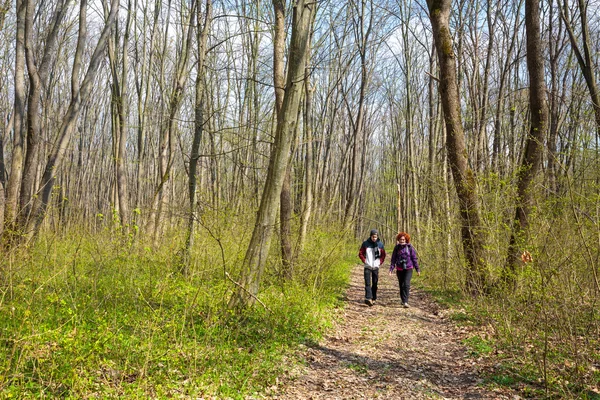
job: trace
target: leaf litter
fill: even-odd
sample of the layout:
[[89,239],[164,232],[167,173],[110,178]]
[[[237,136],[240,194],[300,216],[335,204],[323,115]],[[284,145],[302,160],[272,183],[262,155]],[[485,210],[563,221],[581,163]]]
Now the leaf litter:
[[410,308],[401,308],[396,277],[388,275],[386,270],[380,271],[378,300],[372,307],[364,304],[364,292],[363,267],[358,264],[353,270],[343,307],[339,309],[339,315],[331,331],[317,344],[301,346],[298,356],[303,363],[291,370],[264,394],[264,398],[309,400],[330,399],[502,399],[518,400],[520,396],[510,388],[485,386],[481,374],[487,367],[484,360],[473,358],[462,342],[470,333],[468,329],[456,326],[427,294],[413,287],[411,291]]

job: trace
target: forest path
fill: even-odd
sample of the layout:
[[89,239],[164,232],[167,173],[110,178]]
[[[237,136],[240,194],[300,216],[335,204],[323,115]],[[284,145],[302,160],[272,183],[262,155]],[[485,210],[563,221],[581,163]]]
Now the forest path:
[[[364,304],[364,282],[362,265],[357,265],[352,272],[351,282],[345,297],[346,305],[334,329],[315,346],[308,346],[301,351],[306,363],[269,396],[279,399],[512,399],[521,398],[507,390],[494,391],[480,386],[479,363],[468,355],[468,350],[460,343],[468,334],[445,317],[436,304],[423,292],[412,287],[410,300],[411,308],[401,308],[396,275],[389,276],[386,266],[380,272],[377,304],[371,307]],[[420,278],[414,274],[413,281]]]

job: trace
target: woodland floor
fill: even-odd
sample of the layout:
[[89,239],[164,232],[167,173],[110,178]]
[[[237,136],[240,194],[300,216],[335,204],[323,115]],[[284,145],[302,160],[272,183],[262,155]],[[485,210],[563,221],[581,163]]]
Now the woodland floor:
[[[301,356],[305,364],[289,374],[280,384],[272,388],[268,398],[276,399],[520,399],[519,395],[505,388],[493,389],[483,385],[482,372],[491,367],[470,355],[467,348],[460,343],[470,334],[466,329],[456,326],[435,303],[430,297],[413,286],[409,302],[411,307],[407,309],[401,307],[396,277],[387,275],[387,267],[380,272],[378,302],[372,308],[364,304],[364,285],[362,264],[354,268],[340,317],[332,331],[317,344],[303,347]],[[414,274],[413,281],[421,279]]]

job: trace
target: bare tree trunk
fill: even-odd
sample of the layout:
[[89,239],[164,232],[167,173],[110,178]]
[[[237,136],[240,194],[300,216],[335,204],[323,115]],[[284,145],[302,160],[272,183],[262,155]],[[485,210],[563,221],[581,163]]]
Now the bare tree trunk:
[[[436,167],[435,156],[437,148],[437,143],[436,143],[438,127],[439,125],[436,110],[437,98],[437,94],[435,90],[435,80],[433,77],[437,74],[437,69],[435,61],[435,45],[433,42],[430,55],[429,56],[429,72],[430,76],[428,84],[428,131],[429,139],[428,168],[429,176],[433,177],[436,176]],[[427,185],[428,199],[428,212],[430,216],[436,215],[436,205],[434,199],[434,190],[433,185]],[[428,235],[428,239],[432,235]]]
[[398,182],[397,185],[397,198],[396,213],[397,211],[396,220],[396,229],[397,233],[399,233],[403,230],[402,227],[402,193],[401,186]]
[[17,10],[15,57],[14,95],[13,136],[13,143],[10,173],[6,186],[6,195],[4,215],[4,223],[7,229],[3,233],[3,242],[12,240],[6,234],[12,235],[16,228],[15,224],[18,212],[18,201],[22,170],[24,147],[24,140],[23,131],[25,116],[25,27],[27,1],[25,0],[17,0],[16,5]]
[[533,195],[532,184],[540,169],[548,121],[548,108],[546,100],[545,69],[542,55],[543,51],[540,28],[540,5],[539,0],[525,0],[527,59],[530,86],[529,91],[529,98],[531,125],[526,139],[524,156],[518,174],[518,187],[516,212],[513,229],[508,248],[508,262],[509,270],[506,279],[510,282],[514,282],[519,264],[519,240],[529,223],[528,219],[533,201]]
[[304,71],[306,62],[306,57],[310,34],[312,17],[316,4],[300,0],[294,3],[291,41],[289,53],[289,60],[285,95],[281,111],[278,116],[276,134],[272,149],[267,176],[253,233],[244,260],[240,287],[236,287],[235,291],[229,303],[229,308],[236,308],[254,304],[266,262],[275,223],[284,176],[289,160],[289,154],[297,122],[299,104],[302,92]]
[[[114,35],[108,43],[108,50],[112,80],[112,84],[111,88],[112,94],[111,99],[113,146],[113,158],[115,170],[116,189],[117,202],[113,205],[118,211],[121,225],[124,229],[124,232],[128,232],[128,227],[130,218],[128,192],[127,175],[125,164],[126,148],[128,126],[127,119],[129,106],[128,89],[128,82],[129,58],[128,51],[129,41],[132,19],[132,5],[131,0],[128,0],[126,21],[125,23],[121,57],[121,70],[119,75],[117,54],[116,53],[119,44],[119,31],[118,26],[114,31]],[[109,13],[105,3],[105,14]]]
[[489,99],[489,78],[491,66],[494,42],[495,34],[495,29],[497,18],[493,8],[492,2],[488,1],[487,17],[488,33],[488,38],[487,54],[484,68],[483,79],[483,87],[481,91],[479,103],[479,114],[477,118],[478,123],[476,137],[476,171],[481,172],[489,165],[484,165],[489,158],[487,152],[487,136],[485,128],[487,124],[486,118],[487,116]]
[[280,234],[281,256],[284,274],[287,279],[291,280],[293,276],[293,253],[291,239],[291,223],[293,216],[293,205],[291,191],[291,181],[292,163],[288,163],[283,182],[280,195]]
[[449,21],[451,6],[451,0],[428,0],[428,4],[440,68],[440,90],[447,135],[447,150],[450,164],[460,204],[460,210],[462,223],[461,234],[467,265],[467,290],[474,295],[483,294],[487,287],[487,273],[483,257],[484,241],[484,235],[481,228],[475,178],[473,171],[469,168],[466,154],[465,141],[460,112],[459,95],[456,72],[456,65],[452,37],[449,27]]
[[[286,4],[285,0],[273,0],[273,4],[275,13],[274,46],[273,62],[274,74],[275,98],[275,113],[277,117],[281,111],[285,95],[284,64],[285,40],[285,12]],[[292,278],[292,263],[291,222],[293,211],[291,192],[291,162],[286,170],[280,196],[280,236],[282,263],[285,276],[288,278]]]
[[[557,167],[557,160],[558,156],[557,149],[558,134],[561,116],[560,115],[560,101],[559,68],[559,58],[565,47],[564,34],[562,20],[555,21],[554,14],[555,10],[554,1],[550,0],[549,14],[549,30],[548,34],[550,77],[551,86],[550,90],[549,121],[548,141],[547,148],[548,152],[547,165],[548,192],[556,194],[558,187],[556,178],[558,174]],[[558,22],[558,28],[555,28],[555,22]]]
[[212,0],[206,0],[204,15],[204,21],[202,24],[201,11],[201,7],[197,6],[196,27],[197,59],[197,73],[195,85],[195,109],[194,134],[190,156],[188,187],[189,201],[190,209],[188,219],[187,236],[186,238],[183,271],[187,276],[191,255],[191,249],[194,243],[194,228],[196,216],[197,186],[197,167],[200,156],[199,151],[200,144],[202,140],[204,129],[204,102],[205,92],[204,81],[205,77],[204,68],[205,62],[207,41],[212,17]]
[[[161,0],[156,0],[149,40],[143,40],[141,59],[138,53],[138,48],[137,43],[139,39],[136,34],[135,59],[136,70],[140,72],[136,76],[137,108],[137,149],[136,188],[134,212],[133,217],[136,228],[142,224],[141,207],[144,202],[147,185],[145,185],[146,177],[147,148],[146,146],[147,138],[148,104],[151,97],[150,77],[148,73],[148,66],[152,64],[155,58],[155,39],[157,35],[158,27],[158,21],[162,4]],[[147,7],[147,3],[144,4],[143,15],[142,32],[146,32],[148,16]],[[136,14],[138,4],[136,0]],[[134,19],[137,25],[137,18]]]
[[412,64],[409,39],[410,4],[405,11],[407,14],[406,22],[402,25],[403,33],[405,65],[405,80],[406,90],[405,95],[406,107],[405,111],[406,125],[406,140],[408,152],[408,157],[409,169],[408,173],[410,189],[410,197],[412,201],[412,211],[409,215],[410,226],[415,228],[416,237],[420,237],[420,211],[418,197],[416,155],[416,151],[413,138],[417,135],[414,129],[414,116],[411,81],[412,81]]
[[148,232],[152,235],[154,243],[157,243],[159,234],[164,222],[164,217],[163,212],[166,207],[168,198],[165,186],[169,182],[173,159],[172,148],[174,144],[173,136],[175,131],[177,122],[176,117],[183,99],[183,93],[188,76],[188,64],[193,34],[193,30],[191,22],[194,17],[197,4],[196,0],[193,0],[184,29],[183,34],[184,40],[181,47],[174,80],[174,85],[170,94],[166,120],[162,128],[160,143],[159,167],[160,175],[160,180],[155,192],[152,209],[156,211],[155,219],[151,218],[149,222]]
[[[513,62],[512,56],[518,36],[515,33],[510,39],[504,62],[501,68],[499,87],[497,96],[498,100],[496,106],[494,124],[494,134],[492,156],[492,167],[496,172],[501,170],[500,160],[502,131],[502,120],[505,102],[504,97],[506,82],[509,75],[509,69]],[[520,14],[517,14],[513,27],[514,31],[516,32],[521,21],[519,17]],[[517,9],[521,9],[521,0],[516,4]]]
[[36,187],[36,177],[42,130],[41,113],[41,101],[42,89],[47,85],[51,59],[56,51],[56,44],[60,25],[69,8],[64,0],[58,2],[45,42],[44,53],[40,62],[36,62],[33,36],[35,7],[36,3],[32,0],[27,0],[27,4],[25,24],[25,54],[29,79],[29,87],[27,113],[26,149],[20,193],[20,214],[18,218],[20,228],[27,226]]
[[275,13],[274,39],[273,42],[274,49],[273,58],[273,65],[275,92],[275,106],[276,116],[280,113],[282,107],[285,94],[285,65],[284,61],[285,45],[285,16],[286,0],[273,0],[273,4]]
[[[167,0],[167,14],[164,23],[165,25],[162,40],[162,47],[159,51],[157,46],[159,65],[158,90],[161,91],[159,95],[161,99],[159,123],[158,155],[156,158],[154,167],[156,171],[154,175],[158,177],[156,187],[153,191],[150,212],[145,229],[149,237],[156,241],[160,227],[158,223],[161,219],[162,197],[165,195],[163,187],[167,184],[168,175],[164,172],[169,165],[171,144],[169,142],[168,129],[164,128],[168,123],[168,116],[165,123],[165,104],[170,104],[168,90],[165,86],[165,67],[166,57],[161,57],[160,53],[164,54],[167,52],[168,34],[171,16],[171,0]],[[155,6],[155,23],[160,16],[160,8],[156,9],[160,5],[162,9],[162,1],[156,0]],[[170,115],[170,110],[166,110],[166,114]]]
[[365,27],[366,4],[366,0],[361,0],[360,4],[356,5],[357,9],[360,5],[359,16],[359,22],[355,28],[355,32],[358,43],[358,49],[361,65],[361,75],[358,104],[358,108],[356,121],[353,121],[353,141],[350,174],[348,182],[347,195],[344,217],[344,226],[348,228],[355,216],[356,206],[359,188],[357,185],[361,154],[361,144],[364,134],[363,128],[364,122],[364,108],[367,86],[369,82],[370,74],[367,64],[367,54],[371,31],[372,33],[373,14],[372,9],[366,26]]
[[[119,0],[111,0],[111,9],[91,58],[86,74],[79,88],[71,89],[75,95],[71,100],[67,111],[62,120],[57,139],[52,148],[45,167],[40,186],[41,195],[34,199],[30,218],[24,231],[31,237],[37,233],[45,216],[50,199],[57,171],[65,154],[76,121],[83,103],[87,102],[98,70],[100,66],[110,33],[116,20]],[[78,39],[77,50],[73,65],[74,70],[80,67],[82,53],[78,50],[84,47],[80,43],[85,42],[86,34],[85,29],[80,29]],[[87,2],[83,0],[80,4],[80,17],[85,21],[85,10]]]
[[[310,77],[311,73],[310,66],[311,55],[310,54],[311,48],[307,45],[307,67],[305,71],[304,86],[305,95],[304,120],[304,128],[306,148],[305,161],[304,191],[303,192],[304,197],[299,239],[298,240],[298,248],[295,257],[302,253],[305,244],[308,228],[313,210],[314,160],[314,145],[313,141],[312,96],[313,90],[311,87],[311,82]],[[309,38],[309,43],[313,42]]]

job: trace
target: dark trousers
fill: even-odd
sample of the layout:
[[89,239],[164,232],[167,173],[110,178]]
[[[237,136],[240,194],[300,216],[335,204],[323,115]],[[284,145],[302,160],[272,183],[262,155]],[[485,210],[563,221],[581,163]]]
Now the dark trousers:
[[365,290],[365,298],[367,299],[376,300],[377,298],[378,279],[379,269],[374,269],[364,268]]
[[408,303],[410,288],[410,282],[412,277],[413,269],[407,269],[403,270],[396,270],[396,274],[398,279],[400,290],[400,295],[402,303]]

